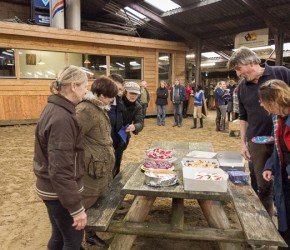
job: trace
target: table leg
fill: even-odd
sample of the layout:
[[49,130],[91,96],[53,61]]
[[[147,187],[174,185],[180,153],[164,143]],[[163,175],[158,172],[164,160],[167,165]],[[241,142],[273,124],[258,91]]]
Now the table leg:
[[[134,200],[133,204],[132,205],[124,219],[124,221],[139,222],[144,222],[146,218],[156,198],[156,197],[137,196]],[[116,234],[109,248],[111,250],[130,250],[137,236],[135,235],[130,235]]]
[[172,208],[171,225],[171,230],[174,231],[182,231],[184,227],[184,199],[174,198],[172,200]]
[[[215,228],[228,229],[230,228],[230,224],[227,216],[226,215],[222,205],[220,201],[199,200],[198,199],[199,204],[206,219],[209,225],[210,226]],[[219,242],[218,244],[221,250],[236,250],[245,249],[245,247],[243,244],[239,244]]]

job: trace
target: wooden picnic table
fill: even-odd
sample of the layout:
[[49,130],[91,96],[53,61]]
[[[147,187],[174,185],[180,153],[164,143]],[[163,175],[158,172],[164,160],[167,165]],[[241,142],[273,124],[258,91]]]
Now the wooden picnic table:
[[[144,174],[140,170],[141,163],[130,163],[127,167],[134,170],[126,183],[121,190],[122,195],[130,194],[136,196],[127,214],[122,222],[110,221],[105,231],[116,233],[114,238],[109,248],[115,250],[117,249],[124,250],[131,248],[137,236],[159,237],[172,239],[191,240],[216,241],[221,249],[245,249],[248,244],[274,246],[287,246],[277,230],[275,226],[256,194],[249,185],[243,186],[231,184],[229,181],[227,193],[185,191],[183,185],[182,168],[180,162],[183,157],[189,152],[195,150],[212,152],[213,148],[211,143],[203,142],[153,142],[150,148],[173,149],[176,154],[175,169],[179,179],[179,184],[168,187],[151,187],[144,184]],[[144,222],[157,197],[166,197],[172,199],[172,210],[170,223],[166,224]],[[196,199],[208,223],[209,227],[190,227],[184,220],[184,199]],[[224,209],[224,204],[230,201],[233,203],[235,209],[241,225],[240,229],[233,229]]]

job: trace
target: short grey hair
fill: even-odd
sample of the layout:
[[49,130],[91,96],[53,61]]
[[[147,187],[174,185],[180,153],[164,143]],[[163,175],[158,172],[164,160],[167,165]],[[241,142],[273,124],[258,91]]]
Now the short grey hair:
[[239,64],[246,65],[247,65],[252,62],[256,64],[260,64],[261,62],[261,60],[260,60],[255,52],[244,46],[242,47],[241,47],[233,53],[229,60],[227,64],[228,69],[232,69]]

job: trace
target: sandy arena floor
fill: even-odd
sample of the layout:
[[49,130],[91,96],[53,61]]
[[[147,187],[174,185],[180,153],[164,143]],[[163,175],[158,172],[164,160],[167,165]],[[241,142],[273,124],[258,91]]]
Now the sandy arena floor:
[[[50,235],[50,226],[44,205],[34,192],[34,186],[35,178],[32,169],[32,162],[34,146],[34,135],[35,125],[26,125],[22,126],[14,126],[0,127],[0,173],[1,177],[0,194],[0,248],[4,250],[37,250],[46,249],[46,244]],[[190,129],[193,123],[192,118],[185,118],[182,128],[172,127],[173,121],[172,115],[166,119],[166,126],[156,126],[156,118],[149,118],[145,119],[145,126],[143,131],[137,136],[133,135],[129,146],[124,155],[122,166],[123,167],[129,162],[136,162],[141,161],[144,155],[144,150],[148,149],[152,141],[157,140],[175,141],[212,142],[215,151],[222,150],[240,150],[240,142],[238,137],[229,137],[229,134],[216,132],[214,123],[215,115],[215,111],[210,111],[209,116],[204,120],[204,129]],[[216,244],[212,243],[193,242],[187,241],[180,242],[161,239],[155,239],[139,237],[133,247],[134,250],[159,249],[159,250],[176,249],[215,249]],[[166,221],[170,212],[170,203],[168,199],[157,199],[155,206],[159,211],[155,208],[150,213],[148,220],[155,218],[160,218],[160,221]],[[194,225],[204,225],[205,221],[201,212],[194,201],[189,201],[185,204],[188,208],[186,214],[186,221],[190,221]],[[228,205],[229,217],[234,219],[230,205]],[[106,234],[101,236],[109,240],[111,235]],[[85,246],[88,249],[98,249],[97,247]],[[129,202],[133,197],[126,197]]]

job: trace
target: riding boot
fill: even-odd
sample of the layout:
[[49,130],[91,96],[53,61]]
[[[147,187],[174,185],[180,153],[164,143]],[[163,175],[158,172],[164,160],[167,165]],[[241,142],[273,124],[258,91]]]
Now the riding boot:
[[216,119],[216,131],[220,131],[220,120],[218,119]]
[[200,118],[200,128],[203,128],[203,120],[204,119]]
[[225,119],[223,116],[221,119],[220,131],[225,131]]
[[228,117],[228,121],[230,122],[230,116],[231,112],[229,112],[227,113]]
[[195,118],[193,119],[194,123],[194,126],[190,128],[193,129],[197,128],[197,118]]

